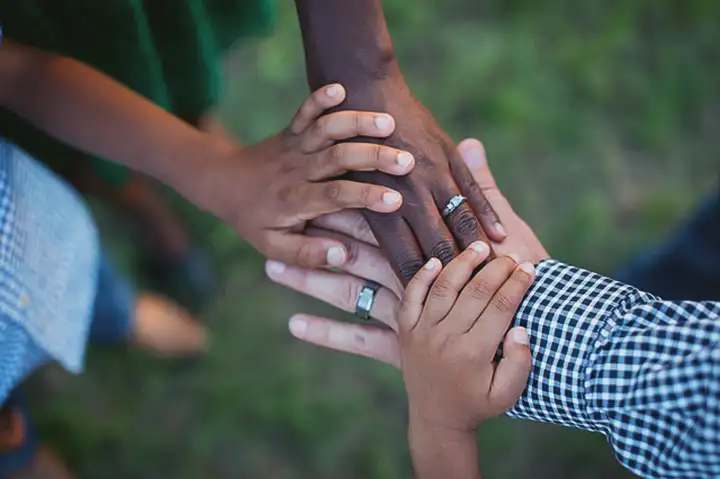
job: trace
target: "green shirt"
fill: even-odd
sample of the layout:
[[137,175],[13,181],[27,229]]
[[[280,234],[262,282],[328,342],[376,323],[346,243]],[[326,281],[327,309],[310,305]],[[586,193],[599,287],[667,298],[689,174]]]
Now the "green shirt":
[[[269,31],[275,17],[274,2],[268,0],[0,0],[0,21],[5,36],[21,43],[80,60],[100,70],[169,111],[192,123],[217,101],[220,90],[220,61],[222,56],[236,41]],[[58,169],[62,169],[89,157],[50,138],[7,111],[0,111],[0,134],[18,144],[34,156]],[[120,186],[127,177],[128,171],[122,166],[93,159],[96,172],[105,181]]]

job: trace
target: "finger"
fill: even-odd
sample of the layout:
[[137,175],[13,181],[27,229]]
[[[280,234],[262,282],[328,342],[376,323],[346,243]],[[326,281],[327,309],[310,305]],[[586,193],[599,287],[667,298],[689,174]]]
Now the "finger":
[[523,262],[512,270],[506,281],[498,288],[482,314],[472,327],[470,333],[476,336],[478,341],[484,341],[491,348],[496,347],[509,327],[522,301],[534,278],[535,270],[532,264],[528,262]]
[[315,316],[298,314],[290,319],[289,328],[294,337],[322,347],[375,359],[400,369],[400,351],[396,334],[392,331],[376,326],[365,324],[345,323]]
[[345,180],[335,180],[326,182],[305,184],[299,187],[299,201],[298,205],[302,210],[297,216],[299,220],[309,221],[321,215],[331,213],[350,208],[364,208],[381,213],[388,213],[398,210],[402,203],[402,196],[396,191],[382,186],[366,183],[362,183]]
[[313,227],[307,227],[304,233],[309,236],[314,237],[330,238],[342,242],[348,254],[348,258],[338,269],[364,280],[371,280],[387,288],[395,294],[399,300],[405,291],[402,285],[395,275],[388,261],[379,248],[360,242],[341,234]]
[[510,409],[517,401],[525,389],[530,373],[532,365],[531,351],[529,345],[529,337],[527,331],[521,327],[516,327],[507,332],[503,345],[503,357],[497,366],[489,394],[491,402],[495,407],[495,413],[499,413]]
[[[324,270],[292,267],[276,261],[267,261],[266,266],[266,274],[273,281],[302,293],[320,300],[350,313],[354,313],[361,289],[365,286],[366,280],[347,274],[337,273]],[[375,298],[369,315],[393,329],[397,329],[397,317],[401,300],[385,287],[381,287],[375,294]]]
[[409,200],[413,203],[407,205],[413,208],[407,208],[404,212],[413,231],[417,237],[418,241],[426,255],[430,257],[438,257],[444,266],[457,256],[458,252],[454,239],[436,206],[432,197],[428,197],[425,201]]
[[476,242],[463,252],[445,268],[443,272],[434,283],[427,300],[425,308],[421,322],[428,326],[441,322],[450,312],[460,293],[470,279],[474,270],[486,259],[489,253],[489,246],[482,242]]
[[[488,333],[484,328],[490,328],[487,324],[490,320],[477,319],[482,318],[488,313],[487,308],[491,302],[511,276],[516,268],[519,260],[515,254],[498,258],[489,263],[467,283],[456,303],[450,318],[446,322],[446,327],[459,334],[470,331],[476,323],[482,331],[477,334],[481,337],[482,344],[491,344],[494,348],[500,343],[500,339],[495,337],[488,337]],[[502,330],[501,335],[506,331]]]
[[309,127],[312,122],[322,115],[325,110],[336,106],[343,102],[346,96],[346,92],[343,86],[339,84],[330,84],[315,91],[305,101],[300,108],[291,122],[289,128],[290,133],[297,135],[301,133]]
[[380,171],[393,175],[404,175],[409,173],[414,165],[414,157],[410,153],[381,145],[366,143],[339,143],[324,150],[319,154],[314,156],[307,165],[308,179],[312,181],[317,181],[335,177],[350,171]]
[[478,219],[483,230],[491,240],[498,242],[503,241],[507,235],[498,215],[475,179],[469,165],[476,169],[487,163],[485,157],[485,151],[481,143],[476,140],[467,140],[461,144],[458,154],[454,155],[451,164],[452,173],[456,183]]
[[323,229],[337,232],[349,237],[374,246],[378,246],[378,243],[373,234],[368,223],[359,211],[351,210],[344,210],[335,213],[324,215],[314,219],[311,223],[315,226]]
[[[448,188],[436,194],[436,201],[437,207],[444,219],[457,244],[460,251],[464,250],[472,243],[479,240],[489,243],[487,235],[483,232],[476,216],[468,202],[457,188],[453,182]],[[447,215],[445,210],[453,199],[458,197],[463,198],[462,203],[449,213]]]
[[399,315],[399,327],[407,331],[415,328],[419,321],[423,312],[423,305],[425,304],[429,289],[435,279],[442,269],[441,263],[435,258],[431,258],[416,274],[408,284],[402,299]]
[[302,135],[301,150],[307,153],[313,153],[332,146],[335,142],[359,136],[378,138],[388,137],[394,131],[395,125],[393,117],[388,114],[356,111],[339,111],[322,117],[315,121]]
[[380,244],[381,249],[389,260],[393,269],[404,286],[409,282],[425,263],[422,251],[409,225],[400,214],[380,214],[365,209],[363,214]]
[[298,234],[283,234],[278,232],[268,237],[268,243],[272,246],[265,248],[261,251],[266,257],[288,264],[307,268],[338,267],[344,264],[348,258],[348,253],[342,242],[327,238],[314,238]]

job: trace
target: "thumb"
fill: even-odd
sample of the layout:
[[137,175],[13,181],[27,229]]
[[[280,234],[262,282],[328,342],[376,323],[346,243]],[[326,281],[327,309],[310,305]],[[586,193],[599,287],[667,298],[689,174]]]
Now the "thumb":
[[457,149],[470,171],[476,182],[480,187],[485,195],[489,191],[498,190],[495,180],[489,168],[484,146],[478,139],[468,138],[459,143]]
[[529,338],[526,328],[516,327],[507,332],[503,345],[503,357],[498,364],[490,392],[491,401],[497,408],[503,411],[510,409],[515,403],[525,389],[531,368],[531,353],[529,345]]

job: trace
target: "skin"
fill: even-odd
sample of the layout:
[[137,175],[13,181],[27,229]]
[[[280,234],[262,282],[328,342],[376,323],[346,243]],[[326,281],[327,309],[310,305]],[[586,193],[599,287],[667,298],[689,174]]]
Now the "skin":
[[[290,327],[292,334],[302,340],[327,348],[372,358],[400,368],[400,349],[398,341],[398,314],[404,287],[395,276],[389,263],[384,256],[366,222],[359,213],[346,211],[321,217],[312,222],[314,230],[308,230],[309,234],[334,235],[345,243],[350,253],[350,260],[337,272],[297,268],[271,261],[266,264],[266,271],[271,280],[350,312],[354,312],[357,297],[366,280],[373,280],[381,285],[370,313],[381,325],[362,323],[351,323],[305,314],[297,314],[291,318]],[[516,214],[497,186],[488,166],[483,146],[478,140],[469,139],[460,143],[458,149],[484,193],[503,220],[508,232],[507,238],[501,243],[495,243],[494,248],[499,255],[516,254],[521,260],[536,263],[550,256],[526,222]]]
[[[402,368],[409,404],[409,444],[418,478],[479,479],[477,428],[485,420],[506,411],[515,403],[525,387],[531,366],[528,332],[522,328],[514,328],[505,334],[534,276],[533,264],[525,262],[518,265],[516,258],[504,256],[492,261],[478,274],[473,273],[488,257],[490,249],[485,243],[475,241],[443,270],[438,259],[431,259],[409,284],[403,298],[398,323]],[[499,343],[503,343],[503,356],[499,361],[495,359]]]
[[[454,143],[430,114],[411,93],[399,68],[385,20],[380,0],[296,0],[305,51],[308,81],[311,89],[332,82],[340,82],[348,88],[348,98],[337,108],[387,112],[395,118],[397,125],[392,135],[382,140],[370,140],[411,152],[417,161],[413,173],[400,179],[373,172],[350,172],[348,178],[386,186],[402,193],[406,201],[397,213],[386,215],[363,212],[366,220],[402,283],[406,284],[429,257],[436,257],[446,264],[473,241],[480,239],[502,241],[506,235],[499,219],[455,149]],[[469,199],[444,221],[440,213],[451,198],[460,193]]]
[[302,234],[306,221],[320,215],[348,208],[370,208],[381,214],[396,210],[403,200],[398,193],[386,187],[334,179],[350,170],[370,171],[378,168],[391,175],[407,174],[415,164],[412,156],[394,148],[366,143],[336,144],[341,140],[360,135],[367,137],[387,137],[394,129],[394,119],[386,114],[342,110],[321,118],[322,112],[344,102],[345,90],[337,83],[317,90],[302,106],[288,128],[258,144],[242,147],[229,140],[203,132],[165,111],[101,73],[79,62],[23,46],[4,39],[0,54],[0,104],[45,132],[81,150],[125,165],[164,182],[198,206],[211,212],[232,226],[266,256],[306,267],[339,266],[348,258],[343,243],[327,238],[310,237]]

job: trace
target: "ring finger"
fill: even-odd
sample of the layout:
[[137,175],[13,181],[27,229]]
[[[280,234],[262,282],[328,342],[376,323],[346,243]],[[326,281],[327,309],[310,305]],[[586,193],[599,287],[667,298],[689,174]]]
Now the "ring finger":
[[[293,267],[269,260],[266,264],[266,272],[269,278],[273,281],[337,307],[348,312],[354,313],[362,290],[367,281],[351,275],[320,270],[312,270]],[[369,313],[372,318],[382,322],[397,332],[397,315],[399,307],[399,299],[388,288],[381,286],[375,293],[373,303]]]

